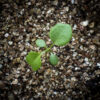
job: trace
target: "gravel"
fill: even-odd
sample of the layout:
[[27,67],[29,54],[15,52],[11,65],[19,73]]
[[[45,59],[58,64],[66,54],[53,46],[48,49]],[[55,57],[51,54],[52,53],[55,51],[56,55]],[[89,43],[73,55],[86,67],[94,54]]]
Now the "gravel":
[[[98,13],[100,12],[100,5],[99,7],[100,1],[98,0],[81,0],[83,1],[77,0],[58,0],[50,1],[52,0],[45,1],[37,0],[39,1],[33,0],[26,0],[22,1],[18,0],[2,0],[0,3],[1,7],[0,14],[0,100],[56,100],[54,99],[61,100],[99,100],[100,96],[100,26],[99,21],[100,23],[100,17]],[[43,56],[42,59],[42,65],[40,69],[36,72],[32,71],[31,67],[25,62],[25,57],[30,50],[37,51],[41,51],[40,48],[36,47],[35,41],[39,38],[44,39],[49,46],[51,42],[48,35],[50,28],[58,22],[67,23],[71,24],[73,30],[73,34],[72,41],[66,46],[60,47],[54,46],[52,49],[55,54],[59,57],[59,64],[55,66],[50,65],[48,60],[49,54],[47,54],[47,58]]]

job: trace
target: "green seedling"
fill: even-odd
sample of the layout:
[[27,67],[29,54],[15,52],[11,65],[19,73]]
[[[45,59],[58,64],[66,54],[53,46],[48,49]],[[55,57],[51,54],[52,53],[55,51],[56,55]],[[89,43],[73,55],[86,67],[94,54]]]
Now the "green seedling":
[[[52,42],[52,43],[49,48],[48,46],[47,46],[44,40],[40,39],[37,39],[36,41],[36,45],[41,48],[45,48],[45,50],[41,52],[30,51],[26,57],[26,59],[27,63],[31,66],[34,71],[37,71],[41,66],[41,56],[46,53],[49,52],[51,52],[51,50],[54,45],[59,46],[64,46],[68,44],[72,37],[72,29],[70,25],[68,24],[59,23],[55,25],[55,26],[50,29],[50,31],[49,36]],[[49,60],[51,64],[55,66],[55,64],[56,66],[59,60],[57,56],[55,54],[51,53],[50,56]]]

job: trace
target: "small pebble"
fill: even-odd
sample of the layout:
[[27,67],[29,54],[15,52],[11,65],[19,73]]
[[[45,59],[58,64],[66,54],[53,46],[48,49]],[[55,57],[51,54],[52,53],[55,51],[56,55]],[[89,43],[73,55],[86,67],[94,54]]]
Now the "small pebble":
[[69,12],[67,11],[69,11],[69,7],[65,7],[65,11]]
[[23,8],[20,12],[21,16],[24,12],[24,9]]
[[56,95],[58,93],[56,92],[52,92]]
[[21,53],[21,56],[25,56],[27,53],[28,52],[24,51]]
[[26,3],[29,5],[31,5],[31,2]]
[[74,52],[73,55],[73,57],[77,56],[77,52]]
[[74,4],[75,2],[75,0],[71,0],[71,3]]
[[58,4],[58,0],[55,0],[51,3],[55,6],[59,5]]
[[77,79],[74,77],[71,78],[72,81],[76,81]]
[[50,14],[51,12],[51,10],[48,10],[47,13]]
[[80,23],[80,24],[85,27],[86,26],[88,25],[89,21],[87,20]]
[[11,45],[14,43],[11,41],[9,41],[8,44]]
[[85,42],[83,38],[80,38],[80,42]]
[[97,65],[100,69],[100,63],[97,63]]
[[77,29],[77,25],[75,24],[74,23],[73,30],[76,30]]
[[94,30],[90,30],[90,33],[94,33]]
[[89,65],[90,64],[87,60],[86,64]]
[[93,51],[94,50],[96,49],[95,46],[95,45],[90,45],[90,47]]
[[53,47],[53,51],[57,51],[57,48],[55,47]]
[[80,69],[79,67],[75,67],[76,72],[77,70],[81,70]]
[[8,37],[10,35],[7,33],[6,32],[5,37]]
[[15,84],[13,85],[18,84],[18,80],[16,78],[13,82],[12,80],[12,84]]
[[80,46],[80,49],[83,50],[83,46]]
[[83,59],[87,62],[88,62],[88,58]]

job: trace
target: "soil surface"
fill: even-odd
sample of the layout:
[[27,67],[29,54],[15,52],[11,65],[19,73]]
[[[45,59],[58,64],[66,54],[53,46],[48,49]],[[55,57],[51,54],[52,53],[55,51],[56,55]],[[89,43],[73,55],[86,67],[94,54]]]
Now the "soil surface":
[[[4,0],[0,1],[0,58],[0,100],[58,100],[100,100],[100,13],[100,0]],[[49,46],[51,42],[49,38],[48,33],[52,26],[59,22],[64,23],[68,23],[72,26],[73,32],[73,36],[71,42],[66,46],[60,47],[54,46],[52,49],[55,54],[59,57],[59,64],[55,66],[51,65],[48,60],[49,54],[47,54],[47,58],[43,57],[42,60],[42,65],[40,69],[36,72],[32,71],[31,67],[25,62],[25,57],[30,50],[39,51],[43,50],[36,46],[35,40],[39,38],[44,39]]]

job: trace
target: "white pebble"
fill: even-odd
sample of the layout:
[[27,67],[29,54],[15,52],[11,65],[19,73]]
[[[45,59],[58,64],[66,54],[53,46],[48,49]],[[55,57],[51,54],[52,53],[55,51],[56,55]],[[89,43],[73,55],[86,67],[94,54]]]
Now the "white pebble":
[[26,29],[24,27],[23,31],[26,32]]
[[30,43],[26,42],[26,46],[30,46]]
[[52,92],[56,95],[58,93],[56,92]]
[[74,4],[75,2],[75,0],[71,0],[71,3]]
[[24,9],[23,8],[20,12],[21,16],[24,12]]
[[7,33],[6,32],[5,37],[8,37],[10,35]]
[[85,40],[82,38],[80,38],[81,43],[83,41]]
[[74,52],[73,55],[73,57],[77,56],[77,52]]
[[9,41],[8,44],[11,45],[14,43],[11,41]]
[[74,23],[73,30],[76,30],[77,29],[77,25],[75,24]]
[[83,59],[87,62],[88,62],[88,58]]
[[100,63],[97,63],[97,65],[100,69]]
[[80,23],[82,26],[87,26],[89,22],[88,20],[84,21]]
[[27,53],[28,52],[24,51],[21,53],[21,56],[25,56]]
[[74,77],[72,77],[71,79],[72,81],[76,81],[78,80]]
[[69,7],[65,7],[65,11],[69,12],[67,11],[69,11]]
[[18,74],[21,72],[19,71],[15,72]]
[[57,51],[56,47],[53,47],[53,51]]
[[79,67],[75,67],[76,72],[77,70],[81,70],[80,69]]
[[54,6],[57,6],[58,5],[58,1],[56,0],[54,0],[53,3]]
[[51,10],[48,10],[47,12],[48,14],[51,13]]
[[18,79],[14,79],[16,80],[12,81],[12,84],[17,84],[18,83]]
[[65,13],[64,12],[60,12],[61,15]]
[[80,46],[80,49],[83,50],[83,46]]
[[87,60],[86,64],[89,65],[90,64]]
[[72,41],[75,41],[75,39],[76,38],[72,37]]
[[26,3],[29,5],[31,5],[31,2]]

